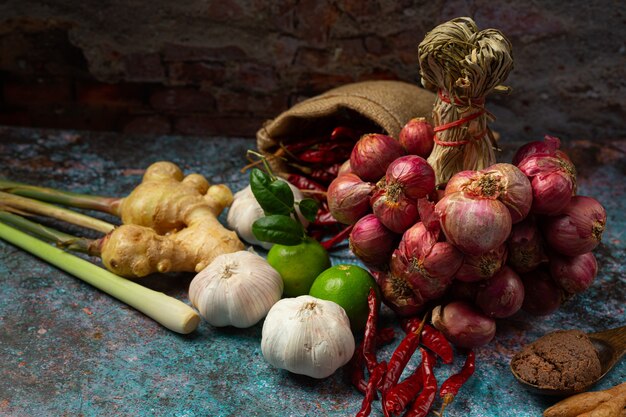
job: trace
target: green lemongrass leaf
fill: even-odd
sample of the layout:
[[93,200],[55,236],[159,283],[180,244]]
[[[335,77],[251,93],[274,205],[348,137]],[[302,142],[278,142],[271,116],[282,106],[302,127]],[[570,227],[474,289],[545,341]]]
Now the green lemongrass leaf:
[[278,180],[272,181],[268,174],[255,167],[250,174],[250,182],[251,190],[256,199],[266,215],[284,215],[289,216],[293,211],[293,193],[287,184],[283,181]]
[[149,289],[129,280],[118,276],[85,260],[46,243],[17,229],[0,222],[0,238],[42,259],[136,309],[171,330],[183,334],[188,334],[196,329],[200,321],[200,317],[196,311],[186,304],[165,294]]
[[319,206],[316,200],[310,199],[302,199],[298,204],[300,213],[310,222],[313,222],[316,218]]
[[305,237],[305,231],[303,227],[299,222],[288,216],[278,214],[276,215],[271,215],[259,218],[252,224],[252,231],[256,238],[261,241],[286,245],[296,245],[302,242]]

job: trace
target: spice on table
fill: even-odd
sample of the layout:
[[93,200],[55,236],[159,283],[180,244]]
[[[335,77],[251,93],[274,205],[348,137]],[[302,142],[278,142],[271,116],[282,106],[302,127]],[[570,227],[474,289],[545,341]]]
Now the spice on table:
[[511,369],[521,379],[540,388],[551,389],[558,389],[579,390],[598,378],[601,372],[601,366],[597,351],[586,334],[578,330],[559,330],[547,334],[525,347],[512,358]]
[[461,370],[457,373],[449,377],[441,386],[439,394],[443,401],[439,417],[442,417],[446,407],[453,401],[459,390],[474,372],[475,368],[475,356],[474,352],[470,350],[467,355],[466,360]]
[[428,351],[422,348],[420,348],[423,360],[422,373],[423,385],[423,389],[413,403],[411,407],[404,417],[424,417],[429,413],[435,398],[437,390],[437,382],[434,373],[434,369],[436,358]]

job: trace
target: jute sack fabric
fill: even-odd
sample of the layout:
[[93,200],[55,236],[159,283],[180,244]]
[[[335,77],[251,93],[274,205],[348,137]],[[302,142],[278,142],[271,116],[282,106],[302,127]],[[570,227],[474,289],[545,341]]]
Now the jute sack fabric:
[[278,150],[280,141],[285,143],[295,140],[301,140],[328,132],[338,126],[354,127],[372,133],[384,133],[397,138],[402,127],[411,119],[417,117],[424,117],[432,123],[432,112],[436,94],[412,84],[398,81],[381,80],[348,84],[328,91],[322,94],[303,101],[295,105],[272,120],[268,120],[257,132],[257,147],[260,153],[266,156],[274,171],[281,174],[289,171],[279,158],[268,157]]

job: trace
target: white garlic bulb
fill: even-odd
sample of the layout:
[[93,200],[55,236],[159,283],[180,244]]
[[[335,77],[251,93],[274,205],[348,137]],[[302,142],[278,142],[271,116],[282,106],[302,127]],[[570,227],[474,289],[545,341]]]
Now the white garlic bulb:
[[285,298],[276,303],[269,312],[263,325],[261,346],[264,357],[271,365],[298,374],[308,375],[314,378],[324,378],[329,376],[351,359],[355,349],[355,341],[350,328],[349,320],[343,308],[334,302],[319,299],[306,295],[293,298]]
[[[258,219],[264,216],[263,210],[257,201],[252,192],[250,185],[234,194],[234,199],[228,210],[227,217],[227,223],[230,229],[235,231],[241,239],[252,245],[257,245],[267,249],[272,248],[272,243],[259,241],[254,235],[252,231],[252,224]],[[304,197],[301,191],[293,185],[287,182],[291,189],[294,195],[294,202],[300,202]],[[301,215],[297,205],[296,206],[296,211],[300,220],[305,228],[309,224],[308,220]]]
[[281,298],[283,289],[283,282],[279,273],[267,263],[265,259],[258,255],[246,250],[217,256],[213,262],[195,276],[189,287],[189,297],[191,302],[198,310],[201,316],[214,326],[233,326],[241,328],[250,327],[265,317],[272,306]]

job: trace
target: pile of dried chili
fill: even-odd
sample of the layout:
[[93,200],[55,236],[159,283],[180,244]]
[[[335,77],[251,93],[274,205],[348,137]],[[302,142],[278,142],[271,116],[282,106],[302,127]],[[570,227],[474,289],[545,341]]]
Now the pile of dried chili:
[[[342,164],[349,160],[352,149],[363,132],[344,126],[337,126],[329,134],[317,136],[298,141],[292,141],[288,143],[280,143],[280,147],[274,155],[282,159],[291,171],[287,174],[286,179],[309,197],[317,199],[320,205],[315,221],[309,225],[309,234],[321,242],[326,249],[331,249],[346,239],[352,229],[341,224],[331,216],[326,199],[327,186],[337,177]],[[327,235],[332,235],[329,239]]]
[[[452,401],[462,386],[475,371],[475,356],[473,351],[469,351],[462,369],[445,380],[439,388],[434,371],[438,357],[446,364],[451,364],[454,358],[452,346],[442,333],[426,323],[425,317],[422,321],[415,318],[402,321],[402,327],[406,333],[405,337],[399,342],[388,361],[378,361],[376,354],[376,347],[389,342],[393,339],[393,329],[385,328],[377,333],[378,311],[375,292],[371,290],[368,299],[369,313],[362,343],[357,348],[352,361],[351,376],[352,383],[364,396],[361,408],[356,417],[364,417],[370,414],[373,404],[380,392],[382,410],[385,417],[397,416],[402,414],[406,417],[424,417],[431,411],[438,393],[442,403],[439,416],[443,416],[444,410]],[[412,356],[419,349],[421,356],[421,363],[409,376],[400,381],[401,376]],[[366,369],[369,375],[369,381],[365,376]]]

